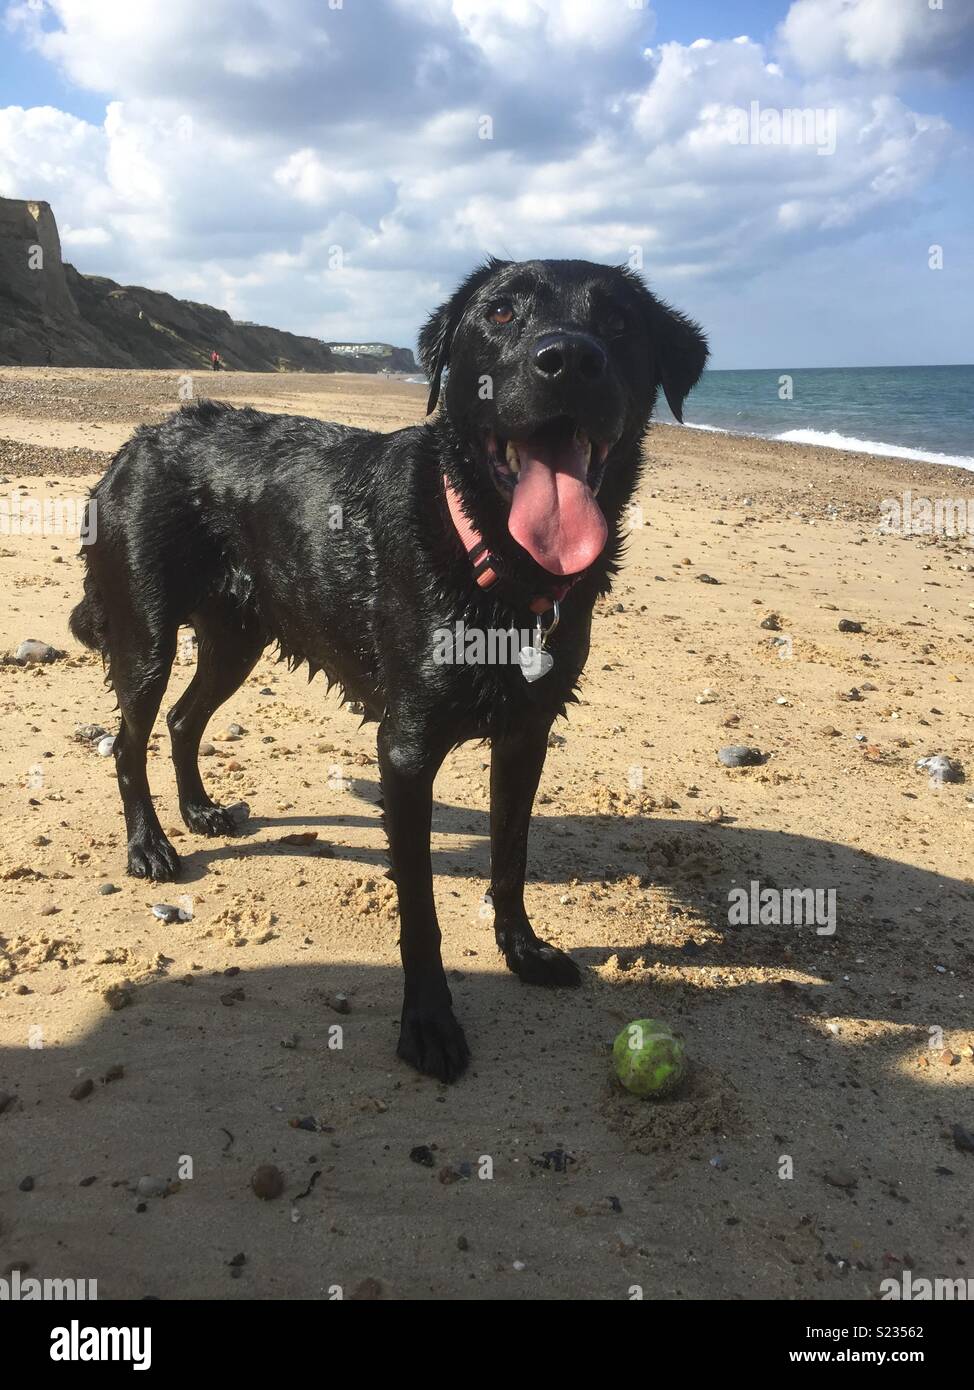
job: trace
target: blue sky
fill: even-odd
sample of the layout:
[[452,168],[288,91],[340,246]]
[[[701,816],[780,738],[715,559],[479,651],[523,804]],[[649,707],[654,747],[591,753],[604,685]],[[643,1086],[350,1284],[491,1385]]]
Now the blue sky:
[[[61,227],[64,255],[80,269],[219,305],[240,317],[329,338],[385,339],[410,344],[430,307],[484,254],[579,256],[613,263],[637,257],[652,286],[701,320],[712,337],[715,367],[970,362],[969,306],[974,300],[974,83],[974,5],[964,0],[763,0],[444,0],[148,0],[15,0],[0,10],[0,195],[50,200]],[[788,113],[801,110],[812,123],[788,130]],[[943,247],[943,269],[930,269],[929,247]]]

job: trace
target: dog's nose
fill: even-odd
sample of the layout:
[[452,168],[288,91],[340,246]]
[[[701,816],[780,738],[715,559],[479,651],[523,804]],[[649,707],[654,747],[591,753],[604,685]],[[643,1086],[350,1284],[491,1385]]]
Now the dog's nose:
[[594,338],[582,332],[555,331],[543,334],[536,339],[531,350],[531,363],[537,373],[547,380],[563,382],[575,381],[596,382],[604,375],[606,367],[606,354],[600,343]]

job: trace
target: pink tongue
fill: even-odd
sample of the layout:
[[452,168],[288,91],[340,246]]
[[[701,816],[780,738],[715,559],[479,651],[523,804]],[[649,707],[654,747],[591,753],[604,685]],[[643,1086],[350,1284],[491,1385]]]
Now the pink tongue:
[[520,462],[520,472],[514,491],[508,523],[511,535],[548,572],[558,575],[570,575],[582,571],[596,559],[606,544],[608,533],[605,518],[586,480],[587,456],[573,437],[567,444],[515,444]]

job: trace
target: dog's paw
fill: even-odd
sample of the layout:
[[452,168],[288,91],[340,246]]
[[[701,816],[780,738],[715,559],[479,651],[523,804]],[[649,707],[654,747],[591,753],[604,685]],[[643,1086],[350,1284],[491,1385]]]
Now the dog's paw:
[[420,1008],[404,1007],[397,1050],[397,1055],[417,1070],[448,1084],[456,1081],[468,1067],[470,1052],[462,1029],[448,1004],[433,1008]]
[[500,944],[508,967],[526,984],[553,987],[578,987],[581,983],[581,970],[569,954],[537,938],[531,939],[518,935]]
[[172,881],[178,878],[181,867],[180,858],[171,844],[160,831],[153,835],[147,835],[129,843],[127,871],[130,876],[147,879],[158,882]]
[[225,809],[215,803],[199,805],[187,805],[181,809],[182,818],[187,827],[194,833],[210,837],[225,836],[232,836],[239,827]]

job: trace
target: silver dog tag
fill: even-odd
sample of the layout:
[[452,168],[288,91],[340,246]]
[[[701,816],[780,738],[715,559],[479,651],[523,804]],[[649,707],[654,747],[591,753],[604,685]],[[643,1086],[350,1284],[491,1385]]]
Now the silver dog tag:
[[525,679],[529,682],[534,682],[550,672],[554,664],[553,657],[543,648],[531,645],[523,647],[519,650],[517,659]]
[[545,650],[548,641],[560,622],[560,608],[558,602],[554,602],[552,608],[552,621],[547,629],[543,629],[540,614],[537,618],[533,644],[520,648],[517,659],[524,677],[528,682],[534,682],[549,673],[553,667],[554,660],[550,653]]

